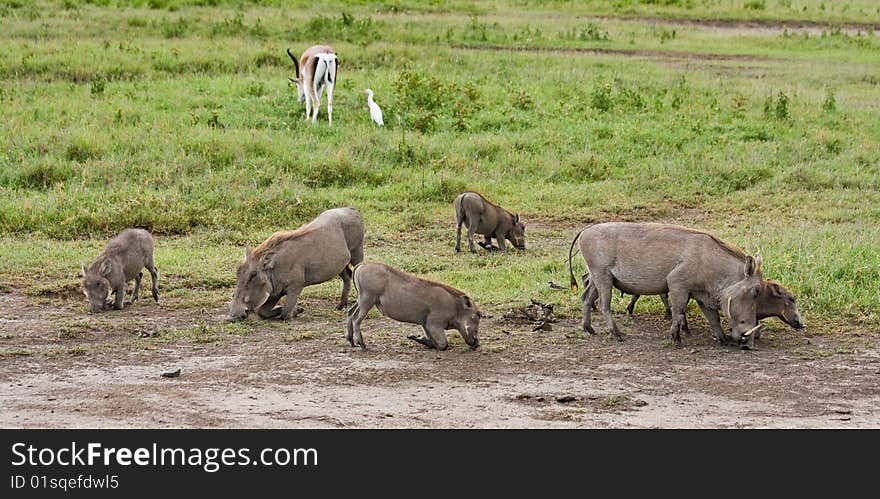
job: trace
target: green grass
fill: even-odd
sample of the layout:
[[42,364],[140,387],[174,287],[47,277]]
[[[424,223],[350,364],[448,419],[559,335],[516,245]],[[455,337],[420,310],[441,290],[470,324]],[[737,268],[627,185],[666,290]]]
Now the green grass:
[[[463,287],[481,303],[499,308],[535,297],[560,303],[562,313],[577,313],[575,297],[548,289],[547,280],[566,284],[563,260],[569,238],[585,223],[612,219],[674,221],[707,229],[751,252],[763,251],[766,273],[795,290],[807,318],[880,324],[880,110],[875,106],[880,76],[880,38],[866,29],[840,29],[843,22],[880,23],[880,15],[874,2],[767,1],[465,2],[326,2],[320,8],[276,2],[98,1],[24,2],[2,0],[0,12],[0,280],[35,294],[77,293],[79,264],[96,257],[109,235],[133,225],[155,232],[163,293],[184,298],[191,290],[228,291],[245,244],[256,244],[275,230],[299,226],[327,208],[351,204],[363,211],[368,227],[367,256]],[[521,214],[527,225],[527,254],[455,256],[451,201],[463,189],[476,189]],[[283,49],[298,51],[321,40],[333,44],[341,60],[334,105],[334,126],[306,124],[287,78],[293,69]],[[787,20],[791,30],[675,23],[673,19]],[[385,113],[386,128],[372,127],[362,89],[371,87]],[[340,287],[335,281],[306,292],[332,298]],[[797,29],[797,20],[820,23],[809,30]],[[644,309],[658,311],[660,305],[647,300]]]

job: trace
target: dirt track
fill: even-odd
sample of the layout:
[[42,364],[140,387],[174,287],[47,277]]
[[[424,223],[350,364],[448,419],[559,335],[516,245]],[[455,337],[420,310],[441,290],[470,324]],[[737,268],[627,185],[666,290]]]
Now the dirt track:
[[[490,310],[492,317],[484,321],[481,350],[471,352],[456,333],[450,333],[451,346],[447,352],[433,352],[404,338],[419,330],[371,315],[363,324],[369,351],[350,348],[344,341],[341,315],[328,300],[305,297],[305,313],[293,323],[255,322],[225,330],[221,308],[195,310],[143,301],[124,311],[87,316],[83,297],[33,298],[14,292],[0,295],[0,308],[9,312],[0,321],[0,427],[708,427],[880,427],[880,352],[877,332],[854,330],[825,335],[808,327],[806,334],[785,329],[777,321],[763,336],[757,351],[746,352],[714,345],[703,322],[692,319],[694,334],[685,338],[685,348],[676,350],[666,338],[666,320],[646,313],[629,322],[619,315],[627,340],[619,344],[605,335],[585,337],[577,331],[577,319],[563,319],[550,331],[532,332],[530,326],[506,323],[502,310]],[[181,368],[178,378],[162,378],[159,374]]]

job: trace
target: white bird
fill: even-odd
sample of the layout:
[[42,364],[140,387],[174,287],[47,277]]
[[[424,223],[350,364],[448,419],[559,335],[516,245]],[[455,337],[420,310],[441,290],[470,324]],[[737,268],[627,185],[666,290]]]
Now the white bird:
[[374,102],[373,97],[373,92],[371,89],[367,89],[364,91],[368,96],[368,104],[372,121],[381,126],[385,125],[384,124],[383,117],[381,108]]

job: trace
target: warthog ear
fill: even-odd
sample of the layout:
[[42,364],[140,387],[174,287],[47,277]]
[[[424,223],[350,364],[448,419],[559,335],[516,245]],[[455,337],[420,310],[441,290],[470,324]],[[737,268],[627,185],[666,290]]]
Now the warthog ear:
[[762,257],[761,253],[758,253],[755,258],[756,270],[758,273],[761,269],[762,261]]
[[81,273],[82,277],[85,277],[86,275],[86,268],[85,263],[81,263]]
[[757,268],[757,263],[755,259],[751,256],[747,256],[747,258],[744,267],[744,275],[747,277],[751,277],[756,274]]
[[466,309],[467,308],[473,308],[473,304],[468,296],[464,295],[462,297],[462,301]]
[[516,214],[515,213],[514,218],[515,223],[519,223],[520,219],[518,214]]
[[264,269],[270,270],[274,267],[276,254],[274,253],[266,253],[261,259],[261,263]]
[[775,297],[781,297],[783,296],[783,292],[780,286],[776,283],[772,283],[769,287],[770,287],[771,294]]
[[102,276],[107,277],[109,276],[112,270],[112,268],[111,264],[109,260],[104,260],[101,265],[99,271],[99,272]]
[[245,258],[246,260],[250,260],[252,256],[252,253],[250,247],[246,245],[245,252]]

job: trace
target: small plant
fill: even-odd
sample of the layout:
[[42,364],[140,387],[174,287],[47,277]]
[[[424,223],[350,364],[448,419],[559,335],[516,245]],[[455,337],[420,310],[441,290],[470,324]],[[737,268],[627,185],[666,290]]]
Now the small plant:
[[530,110],[534,108],[534,101],[532,97],[523,89],[519,89],[513,94],[512,99],[513,106],[517,109],[526,111]]
[[733,110],[733,115],[737,117],[744,117],[747,100],[745,96],[741,94],[736,94],[733,98],[733,102],[732,104]]
[[91,95],[96,95],[103,94],[105,90],[106,82],[106,78],[101,75],[97,75],[91,82],[90,89]]
[[757,10],[766,10],[766,0],[750,0],[744,3],[744,9]]
[[183,18],[180,18],[176,21],[170,21],[167,19],[163,19],[161,26],[162,35],[166,38],[182,38],[188,28],[188,24],[187,20]]
[[594,87],[591,96],[591,107],[603,112],[609,111],[613,108],[612,89],[611,85],[607,83]]
[[677,34],[675,29],[668,30],[663,28],[660,32],[660,39],[661,45],[667,41],[675,39]]
[[249,83],[246,90],[247,94],[251,96],[258,97],[262,96],[266,94],[266,86],[264,82],[259,80],[254,80]]
[[777,97],[776,105],[774,110],[774,114],[777,120],[787,120],[790,118],[789,107],[789,98],[786,93],[780,91]]
[[825,113],[832,113],[836,111],[836,97],[832,89],[828,88],[826,91],[826,95],[823,103],[822,108]]
[[211,116],[208,121],[208,125],[212,128],[222,128],[226,127],[219,121],[219,111],[212,111]]

